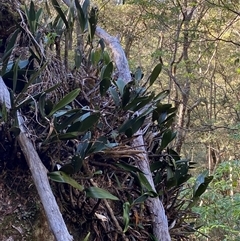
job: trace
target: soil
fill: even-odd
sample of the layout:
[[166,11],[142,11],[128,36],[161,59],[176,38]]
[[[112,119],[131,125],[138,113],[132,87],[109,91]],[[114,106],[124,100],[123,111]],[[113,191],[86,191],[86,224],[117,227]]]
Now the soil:
[[0,181],[1,179],[0,188],[0,240],[3,241],[44,241],[42,240],[54,241],[53,235],[51,233],[48,226],[41,204],[37,195],[36,190],[31,180],[30,172],[24,168],[22,170],[18,167],[10,170],[7,164],[0,161]]

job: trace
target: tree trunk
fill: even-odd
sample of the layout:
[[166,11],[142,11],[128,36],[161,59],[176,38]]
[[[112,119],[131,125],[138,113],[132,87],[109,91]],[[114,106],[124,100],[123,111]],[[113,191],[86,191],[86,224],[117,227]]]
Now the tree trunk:
[[73,237],[69,233],[66,226],[59,208],[51,189],[47,175],[47,170],[40,159],[30,139],[26,135],[23,119],[18,113],[18,119],[21,132],[20,133],[17,138],[20,146],[26,159],[33,178],[34,183],[36,187],[42,203],[51,229],[57,241],[72,241]]
[[[168,228],[168,221],[165,212],[164,208],[159,198],[149,198],[146,202],[147,205],[151,214],[152,219],[153,233],[157,240],[162,241],[169,241],[171,240]],[[130,72],[127,60],[124,52],[118,40],[108,34],[101,28],[97,27],[96,31],[96,35],[101,38],[103,38],[107,46],[111,49],[116,66],[118,70],[118,77],[125,81],[127,84],[131,79]],[[142,151],[143,154],[139,154],[137,159],[134,161],[139,168],[144,174],[151,186],[154,191],[156,191],[155,188],[152,176],[150,169],[149,162],[146,152],[143,137],[141,130],[136,133],[136,136],[132,143],[132,147]]]

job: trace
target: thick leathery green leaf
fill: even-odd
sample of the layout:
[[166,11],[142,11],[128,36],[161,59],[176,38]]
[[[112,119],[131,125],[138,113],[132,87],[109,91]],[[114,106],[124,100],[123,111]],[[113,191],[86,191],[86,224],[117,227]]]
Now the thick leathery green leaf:
[[163,150],[166,146],[167,148],[167,146],[175,137],[177,133],[175,132],[170,131],[172,130],[166,130],[168,131],[164,132],[161,142],[160,150]]
[[68,104],[72,102],[79,94],[80,93],[80,89],[78,89],[80,88],[76,89],[72,91],[63,97],[63,99],[62,99],[55,105],[51,111],[48,116],[51,116],[57,111],[64,107]]
[[172,178],[174,177],[174,172],[171,167],[167,167],[167,181]]
[[82,159],[80,155],[75,155],[74,157],[73,155],[71,162],[74,169],[74,173],[78,172],[82,167],[84,159],[83,161],[83,157]]
[[137,67],[137,68],[134,74],[134,78],[136,82],[139,82],[142,78],[143,74],[141,68],[142,67]]
[[[172,106],[171,104],[163,104],[159,103],[158,102],[157,107],[153,112],[152,117],[152,121],[156,121],[156,120],[161,122],[162,124],[162,121],[163,117],[160,117],[161,114],[166,113],[168,113],[168,110],[169,112]],[[159,120],[159,116],[160,118]]]
[[100,137],[93,143],[91,147],[88,151],[88,154],[92,153],[96,153],[101,151],[107,148],[106,143],[107,145],[107,141],[108,141],[106,137],[102,136],[103,137]]
[[76,153],[79,154],[82,159],[84,159],[85,158],[87,149],[88,149],[91,137],[91,133],[89,130],[88,133],[87,131],[83,137],[82,137],[81,141],[77,147]]
[[166,163],[159,161],[155,162],[150,164],[150,168],[151,172],[153,172],[162,168],[166,165],[164,164]]
[[107,95],[106,94],[106,93],[109,88],[111,84],[111,83],[110,79],[106,78],[104,79],[100,82],[100,92],[101,96]]
[[112,87],[110,87],[109,90],[112,97],[114,101],[115,105],[116,106],[120,106],[120,99],[117,91]]
[[132,205],[139,204],[143,203],[149,196],[149,194],[147,193],[145,193],[143,194],[137,198],[133,201]]
[[133,133],[133,132],[132,128],[130,128],[125,131],[125,135],[129,138],[132,137]]
[[159,126],[160,125],[166,120],[167,116],[167,112],[164,112],[160,113],[160,114],[157,121],[158,121]]
[[133,123],[132,130],[133,134],[135,134],[142,126],[146,117],[145,116],[141,116],[143,117],[137,118],[137,119],[134,124]]
[[205,171],[198,176],[195,182],[193,189],[193,197],[196,198],[200,197],[205,191],[207,188],[210,182],[212,181],[213,177],[214,176],[208,176],[208,170]]
[[148,190],[147,191],[154,193],[155,193],[156,197],[157,196],[157,192],[156,194],[153,189],[152,188],[152,187],[143,173],[138,173],[138,178],[142,187],[144,187]]
[[119,128],[119,133],[125,132],[127,129],[131,128],[134,122],[136,121],[137,117],[132,118],[134,119],[129,119],[122,124]]
[[67,133],[54,135],[51,139],[51,141],[61,140],[65,140],[76,139],[78,137],[79,133],[77,132],[71,132]]
[[20,29],[17,29],[12,35],[9,42],[8,43],[6,48],[2,57],[2,62],[1,75],[2,77],[5,73],[6,69],[8,65],[8,61],[13,49],[17,38],[20,31]]
[[95,32],[97,24],[97,9],[94,7],[92,7],[89,15],[90,15],[88,19],[88,36],[89,42],[92,42],[94,37]]
[[191,174],[187,174],[183,176],[180,176],[177,180],[177,185],[180,186],[182,184],[187,182],[192,176]]
[[46,101],[45,103],[46,95],[46,94],[44,91],[39,98],[38,104],[39,110],[40,113],[43,118],[46,116],[45,111],[45,105]]
[[51,0],[53,5],[53,6],[63,21],[66,27],[66,29],[69,29],[69,24],[64,13],[61,8],[58,2],[56,1],[58,0]]
[[38,11],[36,13],[36,19],[37,23],[38,23],[43,12],[43,9],[42,8],[38,9]]
[[150,81],[149,85],[151,86],[155,82],[159,75],[162,69],[162,64],[160,63],[157,65],[156,65],[151,74],[149,80],[150,78],[149,82]]
[[88,130],[94,126],[94,124],[96,124],[100,116],[99,113],[94,113],[87,117],[82,121],[78,121],[73,124],[68,128],[67,132],[73,132],[71,131],[78,132],[83,132]]
[[179,186],[187,181],[191,176],[192,175],[188,174],[189,168],[189,160],[185,159],[181,160],[178,160],[176,163],[177,168],[176,166],[175,176],[177,181],[177,185]]
[[148,106],[150,107],[146,108],[147,109],[143,111],[139,117],[140,119],[142,116],[146,116],[145,117],[153,112],[155,108],[154,106]]
[[[61,122],[61,124],[60,124],[55,127],[57,131],[64,130],[66,128],[72,123],[77,120],[80,116],[84,114],[79,108],[78,111],[75,113],[73,113]],[[65,115],[66,117],[67,113],[71,112],[70,111],[66,113]]]
[[[29,11],[27,11],[25,12],[28,14],[26,14],[28,18],[28,22],[30,27],[30,30],[34,35],[36,31],[36,16],[35,7],[33,1],[31,1],[30,6],[30,7]],[[26,6],[26,11],[27,9],[27,8]]]
[[76,49],[75,52],[75,57],[74,58],[75,62],[75,66],[78,70],[80,68],[82,61],[82,54],[80,50]]
[[97,66],[97,65],[101,59],[102,54],[102,50],[99,48],[95,50],[93,49],[91,52],[91,56],[90,54],[92,64],[95,66]]
[[154,97],[154,99],[156,102],[160,101],[164,99],[169,95],[170,91],[169,90],[165,90],[161,92]]
[[69,163],[64,165],[58,170],[61,171],[67,174],[68,175],[70,175],[74,173],[74,166],[71,164]]
[[174,119],[176,115],[176,113],[173,113],[170,115],[160,124],[159,125],[164,127],[165,125],[165,128],[169,128],[172,124],[174,121]]
[[[65,107],[60,110],[59,110],[56,112],[55,112],[54,116],[57,118],[66,116],[70,116],[71,114],[72,113],[76,110],[74,109],[70,109],[72,108],[68,105],[65,106]],[[53,108],[53,105],[52,106]]]
[[90,1],[89,0],[85,0],[82,5],[82,9],[85,14],[87,15],[90,4]]
[[88,197],[100,199],[104,199],[119,200],[116,196],[113,195],[109,192],[103,189],[96,187],[90,187],[85,189],[86,195]]
[[169,188],[177,185],[177,181],[175,175],[175,174],[172,168],[168,166],[167,169],[167,185],[165,185]]
[[13,67],[13,92],[17,91],[16,90],[18,78],[18,67],[20,59],[17,59]]
[[107,51],[104,50],[102,54],[102,57],[105,65],[108,65],[109,64],[111,60],[109,55]]
[[125,233],[128,229],[129,228],[130,214],[130,207],[131,207],[129,202],[125,202],[123,205],[123,218],[124,228],[123,232]]
[[117,162],[113,163],[113,165],[117,166],[125,170],[125,171],[134,172],[138,172],[142,173],[142,171],[138,168],[134,166],[129,164],[122,161]]
[[32,0],[30,4],[29,15],[29,20],[31,21],[35,21],[36,20],[36,16],[34,3]]
[[114,63],[110,62],[103,68],[102,67],[101,76],[101,80],[106,79],[111,79],[112,74],[113,70],[113,64]]
[[84,32],[85,29],[87,25],[87,18],[88,8],[90,4],[89,0],[85,0],[81,8],[81,5],[80,5],[78,0],[75,0],[75,3],[77,11],[78,19],[82,32]]
[[61,171],[54,171],[56,172],[52,172],[48,173],[48,177],[49,176],[51,180],[56,181],[54,182],[66,183],[81,191],[85,190],[84,189],[84,187],[78,183],[73,179],[65,173]]
[[131,95],[130,87],[131,86],[127,84],[127,86],[126,84],[123,91],[122,100],[122,107],[124,107],[129,103]]
[[153,94],[149,96],[138,97],[134,98],[131,102],[124,107],[124,110],[130,110],[137,111],[143,107],[150,103],[154,96]]
[[125,85],[126,87],[126,83],[120,78],[118,78],[116,82],[115,82],[117,86],[121,96],[123,96]]
[[132,108],[132,110],[136,112],[137,111],[149,104],[152,100],[154,95],[151,95],[141,101],[138,105]]
[[70,5],[68,9],[68,13],[66,14],[68,17],[68,19],[67,20],[70,26],[71,32],[73,27],[75,15],[75,5],[74,1],[71,1]]

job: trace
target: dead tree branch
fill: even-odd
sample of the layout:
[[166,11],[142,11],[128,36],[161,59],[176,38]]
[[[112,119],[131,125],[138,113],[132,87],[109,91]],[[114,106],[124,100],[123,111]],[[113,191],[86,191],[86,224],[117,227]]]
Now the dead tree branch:
[[25,130],[24,126],[24,122],[22,117],[18,112],[18,120],[21,131],[17,138],[22,151],[25,157],[32,175],[34,183],[36,187],[42,203],[47,217],[48,222],[53,233],[57,241],[72,241],[73,237],[69,233],[66,226],[54,196],[51,189],[47,175],[47,170],[43,164],[36,151],[31,141],[27,136],[26,128]]
[[[123,50],[117,38],[111,36],[104,31],[104,30],[99,27],[97,27],[96,31],[96,35],[104,40],[107,46],[111,49],[113,56],[114,61],[116,65],[118,72],[118,77],[127,83],[131,80],[130,72],[127,59]],[[169,241],[171,240],[168,228],[168,223],[164,208],[159,198],[149,198],[146,203],[148,207],[151,214],[153,230],[154,235],[158,240],[165,241]],[[150,169],[148,157],[147,158],[142,132],[140,129],[136,134],[136,138],[133,140],[132,147],[136,149],[141,150],[143,154],[139,154],[137,159],[134,161],[139,168],[145,175],[153,190],[156,191],[155,188],[152,176]]]

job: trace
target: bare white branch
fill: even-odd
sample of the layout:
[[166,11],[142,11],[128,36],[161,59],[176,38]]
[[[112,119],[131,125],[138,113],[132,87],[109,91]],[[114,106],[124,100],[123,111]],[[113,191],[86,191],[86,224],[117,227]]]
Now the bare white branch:
[[11,103],[10,94],[7,87],[4,82],[1,76],[0,77],[0,104],[5,104],[6,109],[9,110],[11,109]]
[[36,151],[31,141],[27,136],[26,129],[23,121],[24,119],[19,112],[18,115],[18,119],[21,132],[17,138],[22,151],[25,157],[32,175],[34,183],[36,187],[45,211],[49,225],[57,241],[72,241],[73,237],[69,233],[68,231],[57,203],[51,189],[47,175],[47,170],[43,164]]

